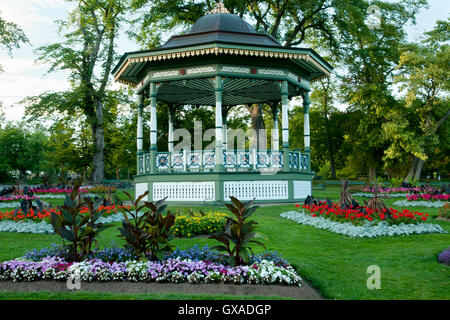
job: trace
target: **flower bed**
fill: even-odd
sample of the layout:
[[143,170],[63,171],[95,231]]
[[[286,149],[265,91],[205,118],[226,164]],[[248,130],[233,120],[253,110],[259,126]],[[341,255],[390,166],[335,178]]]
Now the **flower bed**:
[[385,221],[368,221],[363,224],[365,225],[354,225],[349,222],[338,222],[319,216],[313,217],[309,212],[301,211],[290,211],[281,213],[281,217],[287,219],[292,220],[300,224],[313,226],[317,228],[348,236],[352,238],[371,238],[383,236],[392,236],[431,233],[448,233],[438,225],[426,223],[406,224],[402,223],[398,225],[390,225]]
[[[405,193],[381,193],[383,194],[378,194],[379,197],[388,197],[392,198],[399,197],[404,197],[405,195]],[[353,193],[352,196],[368,197],[369,198],[373,197],[375,195],[372,193]]]
[[[35,253],[18,259],[7,261],[0,264],[0,279],[18,281],[55,280],[65,280],[71,277],[78,277],[82,281],[128,281],[163,282],[216,283],[249,284],[273,284],[296,285],[301,286],[301,279],[293,267],[275,253],[267,252],[253,257],[249,265],[232,267],[214,260],[220,255],[206,247],[200,248],[196,247],[186,250],[177,250],[169,256],[166,260],[157,262],[151,261],[145,262],[133,260],[117,261],[124,249],[118,249],[119,253],[113,259],[107,254],[104,259],[94,258],[78,262],[69,262],[61,255],[62,249],[57,246],[44,252],[56,255],[43,257]],[[102,249],[107,252],[116,252],[115,248]],[[130,258],[126,253],[123,257]]]
[[[74,190],[71,188],[30,188],[30,191],[33,193],[38,195],[45,194],[63,195],[64,196],[71,193]],[[84,193],[88,193],[88,189],[81,188],[80,187],[79,192]]]
[[422,207],[439,208],[445,206],[445,205],[450,202],[438,201],[412,201],[404,200],[400,200],[393,203],[394,206],[405,207]]
[[[19,221],[26,220],[39,222],[44,220],[49,221],[51,217],[51,213],[61,214],[59,208],[52,208],[48,209],[45,209],[41,212],[30,209],[28,213],[23,213],[22,210],[15,212],[15,210],[0,212],[0,221],[9,220],[15,221]],[[123,211],[124,208],[131,209],[131,206],[125,206],[113,205],[111,206],[100,206],[98,211],[105,210],[104,217],[116,214]],[[87,213],[87,208],[83,208],[79,213],[83,214]]]
[[363,187],[360,189],[364,192],[374,193],[377,190],[378,193],[388,194],[397,193],[402,193],[403,195],[406,193],[420,192],[422,189],[419,187],[415,187],[407,188],[403,187],[389,188],[377,188],[373,187],[369,188],[367,187]]
[[[384,221],[389,224],[410,224],[415,223],[418,221],[426,221],[429,215],[415,211],[415,212],[405,209],[401,211],[392,208],[388,209],[383,209],[382,211],[378,212],[367,207],[355,207],[351,206],[348,208],[339,208],[337,202],[329,206],[326,202],[322,201],[317,204],[305,205],[302,206],[304,212],[308,212],[313,217],[320,217],[339,222],[349,222],[354,225],[363,225],[367,222],[379,222]],[[301,206],[297,205],[295,206],[298,208]]]
[[34,200],[38,198],[34,195],[32,196],[24,195],[20,195],[21,194],[17,195],[1,196],[0,197],[0,202],[16,201],[27,200]]
[[172,229],[174,232],[175,236],[182,237],[191,237],[197,235],[214,233],[223,230],[223,226],[226,220],[227,214],[219,212],[210,212],[202,216],[194,216],[180,215],[176,216],[175,223]]
[[[20,210],[17,215],[13,215],[13,210],[2,213],[0,211],[0,232],[14,232],[23,233],[46,234],[54,233],[54,229],[49,222],[51,212],[60,213],[57,207],[49,210],[44,210],[44,213],[37,212],[33,212],[26,215]],[[173,227],[172,228],[175,236],[180,237],[191,237],[196,235],[209,234],[223,230],[223,226],[227,215],[223,213],[215,212],[206,213],[204,217],[197,217],[177,216]],[[124,207],[131,209],[131,206],[115,206],[105,207],[101,206],[99,210],[106,208],[106,214],[97,221],[101,223],[111,223],[124,221],[124,217],[122,212]],[[127,214],[130,219],[132,217]]]
[[414,194],[412,195],[406,195],[407,200],[410,201],[424,201],[422,200],[429,201],[450,201],[450,195],[446,194],[435,194],[437,195],[429,194]]

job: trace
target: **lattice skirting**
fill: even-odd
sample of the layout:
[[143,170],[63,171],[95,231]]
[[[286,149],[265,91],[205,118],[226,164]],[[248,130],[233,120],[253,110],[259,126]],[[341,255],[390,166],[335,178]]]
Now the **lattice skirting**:
[[303,199],[312,194],[312,185],[311,181],[303,181],[295,180],[293,181],[294,193],[294,199]]
[[[136,198],[141,195],[148,190],[148,184],[146,183],[137,183],[135,186],[135,198]],[[148,201],[148,195],[141,200],[143,201]]]
[[270,181],[232,181],[224,182],[224,201],[229,201],[229,197],[233,196],[241,200],[251,200],[255,198],[258,200],[288,200],[288,181],[276,181],[272,180]]
[[196,201],[215,200],[215,182],[154,182],[153,185],[153,200],[159,200],[168,197],[166,201]]

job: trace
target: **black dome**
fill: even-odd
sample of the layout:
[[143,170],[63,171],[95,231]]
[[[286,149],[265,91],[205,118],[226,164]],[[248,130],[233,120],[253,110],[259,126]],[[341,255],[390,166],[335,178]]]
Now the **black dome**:
[[189,46],[214,42],[233,43],[238,44],[277,47],[281,47],[279,42],[267,34],[257,32],[253,27],[238,16],[233,14],[223,13],[215,13],[206,15],[197,20],[189,32],[183,35],[171,37],[161,48],[167,48]]
[[194,25],[188,33],[189,34],[194,34],[214,31],[231,32],[250,33],[255,34],[259,33],[250,25],[238,16],[237,15],[229,14],[218,13],[216,14],[212,14],[206,15],[197,20]]

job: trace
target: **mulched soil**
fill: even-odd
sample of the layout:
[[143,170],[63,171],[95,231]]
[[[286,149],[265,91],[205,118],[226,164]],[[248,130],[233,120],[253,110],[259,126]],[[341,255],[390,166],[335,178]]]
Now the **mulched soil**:
[[[209,284],[169,283],[122,282],[103,282],[96,281],[92,282],[81,282],[81,287],[79,291],[117,293],[126,294],[149,293],[157,293],[161,294],[170,293],[197,294],[205,294],[209,295],[216,294],[239,295],[278,296],[301,300],[323,300],[320,294],[307,283],[304,280],[301,287],[296,286],[276,285],[255,285],[245,284],[241,285],[223,284]],[[0,281],[0,291],[5,292],[34,292],[47,291],[55,293],[74,291],[68,289],[65,281],[43,281],[21,282],[9,281]]]

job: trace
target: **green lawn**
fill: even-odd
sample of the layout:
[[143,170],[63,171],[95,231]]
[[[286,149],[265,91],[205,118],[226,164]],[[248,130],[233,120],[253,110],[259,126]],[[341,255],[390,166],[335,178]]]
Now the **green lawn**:
[[[450,234],[430,234],[394,237],[382,237],[374,239],[353,239],[327,231],[297,224],[292,221],[280,218],[280,212],[294,209],[293,205],[263,206],[252,216],[259,222],[260,230],[266,237],[265,243],[268,249],[277,251],[292,264],[298,267],[302,276],[306,279],[325,297],[331,299],[450,299],[450,268],[437,262],[437,256],[441,251],[450,246]],[[32,248],[41,248],[60,241],[56,235],[39,235],[8,233],[0,233],[0,260],[14,259]],[[378,265],[381,269],[381,290],[368,290],[366,284],[368,275],[366,271],[369,265]],[[205,244],[214,245],[215,241],[204,238],[193,238],[189,239],[174,239],[172,243],[180,248],[188,248],[196,244]],[[128,299],[128,296],[121,295],[90,293],[78,293],[73,296],[84,299],[121,298]],[[112,240],[123,243],[117,236],[117,223],[104,233],[100,241],[100,245],[106,245]],[[337,201],[339,194],[337,190],[314,191],[315,197],[321,198],[330,197],[332,201]],[[8,297],[23,298],[34,297],[29,293],[3,293],[0,298],[4,299]],[[46,293],[33,294],[38,299],[59,299],[62,295]],[[170,299],[172,296],[130,295],[138,299]],[[213,296],[189,296],[173,295],[173,299],[220,298]],[[450,232],[450,222],[431,219],[430,223],[438,224]],[[438,209],[424,208],[419,210],[409,207],[410,210],[420,211],[433,215],[437,215]],[[386,204],[390,206],[396,199],[387,199]],[[255,251],[261,251],[256,246]]]

